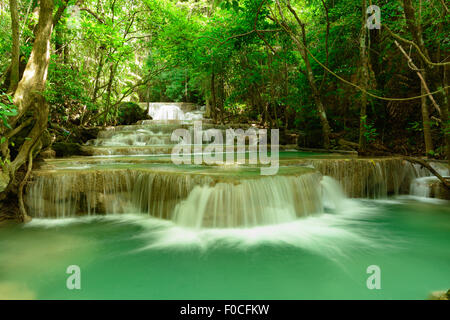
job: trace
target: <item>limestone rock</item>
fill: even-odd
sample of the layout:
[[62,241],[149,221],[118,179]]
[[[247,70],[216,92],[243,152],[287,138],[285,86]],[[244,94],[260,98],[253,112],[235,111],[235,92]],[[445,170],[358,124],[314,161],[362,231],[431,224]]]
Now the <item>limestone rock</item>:
[[431,293],[429,297],[429,300],[449,300],[450,298],[450,290],[446,291],[436,291]]
[[435,198],[446,200],[450,200],[450,190],[444,186],[442,182],[438,181],[437,181],[431,186],[432,194]]
[[45,150],[40,153],[40,157],[43,159],[54,159],[56,156],[56,152],[52,149],[48,149],[46,150]]
[[59,143],[54,143],[52,147],[55,152],[57,157],[69,157],[75,155],[86,155],[86,154],[83,150],[81,145],[77,143],[76,143],[57,142]]

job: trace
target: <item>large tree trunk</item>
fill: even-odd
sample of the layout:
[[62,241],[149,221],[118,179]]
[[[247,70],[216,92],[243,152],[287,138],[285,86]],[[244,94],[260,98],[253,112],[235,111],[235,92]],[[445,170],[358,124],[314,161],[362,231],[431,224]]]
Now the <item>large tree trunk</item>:
[[8,92],[12,93],[16,90],[19,80],[19,69],[20,49],[19,36],[20,38],[19,29],[19,17],[17,4],[17,0],[10,0],[11,21],[12,39],[11,64],[10,83],[9,87]]
[[[18,193],[20,188],[17,180],[16,173],[33,155],[33,151],[39,146],[40,138],[47,125],[49,108],[42,94],[45,88],[51,51],[51,36],[53,28],[53,20],[52,15],[54,7],[54,0],[41,0],[40,5],[39,20],[36,32],[36,36],[31,54],[22,78],[18,85],[13,101],[18,110],[18,115],[11,119],[10,123],[13,129],[5,133],[7,139],[2,145],[2,155],[7,161],[3,169],[4,173],[9,176],[9,183],[5,190],[0,190],[1,211],[5,211],[3,206],[10,204],[15,201],[17,203],[21,197]],[[11,162],[8,146],[8,139],[24,129],[32,122],[33,126],[27,137],[28,137],[20,147],[17,156]],[[23,203],[20,203],[20,211],[19,216],[22,220],[26,220],[26,213],[23,209]],[[31,111],[32,118],[26,120],[22,119],[27,111]],[[20,120],[21,124],[17,125]]]
[[33,105],[34,99],[33,92],[38,92],[40,93],[44,91],[47,78],[48,67],[50,59],[51,49],[50,41],[53,28],[53,21],[52,14],[54,6],[53,0],[41,0],[40,5],[39,22],[37,27],[36,36],[31,54],[22,78],[14,95],[14,103],[18,109],[18,115],[12,119],[11,124],[15,125],[18,119],[22,117],[25,112]]

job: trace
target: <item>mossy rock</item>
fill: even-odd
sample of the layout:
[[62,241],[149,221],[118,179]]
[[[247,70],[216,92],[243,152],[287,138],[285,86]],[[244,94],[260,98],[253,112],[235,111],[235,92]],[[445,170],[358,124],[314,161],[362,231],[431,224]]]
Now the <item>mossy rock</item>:
[[138,104],[131,102],[125,102],[120,104],[118,108],[119,114],[118,120],[120,125],[130,125],[135,123],[140,120],[144,120],[148,118],[147,112],[141,108]]
[[68,157],[76,155],[87,155],[83,150],[81,145],[77,143],[57,142],[52,145],[52,149],[56,152],[56,156],[59,157]]
[[84,143],[85,143],[90,140],[96,139],[101,128],[99,127],[91,127],[87,128],[80,128],[79,130],[80,140]]

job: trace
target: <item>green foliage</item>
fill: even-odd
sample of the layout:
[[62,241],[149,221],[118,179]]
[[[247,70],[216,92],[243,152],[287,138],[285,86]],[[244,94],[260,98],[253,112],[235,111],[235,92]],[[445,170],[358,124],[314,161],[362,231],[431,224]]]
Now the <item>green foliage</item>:
[[86,85],[88,82],[88,74],[82,70],[78,70],[71,66],[59,63],[56,57],[53,57],[52,61],[49,67],[49,74],[45,96],[51,107],[51,118],[54,123],[64,123],[70,120],[78,119],[81,116],[84,108],[91,110],[95,107],[91,104]]
[[[12,117],[17,115],[18,114],[17,109],[14,105],[11,96],[10,96],[6,94],[1,94],[0,97],[0,126],[4,126],[7,128],[11,129],[11,127],[8,122],[8,117]],[[5,137],[2,137],[0,143],[4,142]]]
[[365,132],[364,131],[364,136],[367,142],[370,143],[371,143],[375,141],[377,136],[379,136],[378,132],[377,134],[377,129],[375,128],[373,124],[364,124]]
[[415,121],[408,124],[411,126],[407,127],[408,132],[409,131],[418,132],[422,132],[423,130],[423,128],[422,123],[418,121]]

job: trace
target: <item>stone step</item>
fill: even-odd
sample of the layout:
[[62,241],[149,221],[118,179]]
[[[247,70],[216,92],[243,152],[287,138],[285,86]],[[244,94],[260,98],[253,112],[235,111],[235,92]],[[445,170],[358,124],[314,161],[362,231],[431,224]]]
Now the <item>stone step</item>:
[[[129,125],[112,127],[108,127],[98,133],[98,138],[107,138],[111,137],[115,134],[134,134],[138,133],[153,134],[168,134],[173,132],[177,129],[184,129],[193,130],[194,126],[193,123],[185,123],[181,124],[177,123],[157,123],[153,124],[145,124]],[[246,130],[250,128],[250,125],[246,124],[236,124],[231,126],[227,125],[219,125],[211,123],[202,123],[202,130],[216,129],[224,132],[228,129],[241,129]]]
[[[82,151],[89,155],[96,156],[103,156],[134,155],[168,155],[172,154],[172,150],[174,147],[174,145],[149,145],[145,146],[83,146]],[[282,146],[278,146],[279,150],[295,150],[296,146],[294,145],[286,145]],[[270,151],[271,147],[270,145],[266,145],[268,151]],[[195,145],[186,145],[192,149]],[[204,149],[209,145],[204,144],[202,149]],[[238,148],[235,145],[234,150],[236,152]],[[246,145],[246,149],[248,152],[248,145]],[[224,151],[226,151],[226,146],[224,146]]]
[[171,141],[171,134],[163,134],[161,135],[138,135],[140,136],[132,135],[115,136],[112,138],[102,138],[88,141],[86,145],[96,147],[96,146],[101,147],[127,147],[140,146],[163,145],[173,145],[179,143],[177,142]]
[[210,119],[202,119],[200,120],[142,120],[137,122],[137,125],[192,125],[196,121],[200,121],[204,124],[209,123],[207,124],[212,124],[214,120]]

